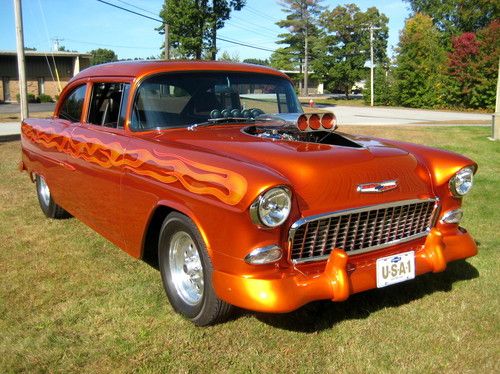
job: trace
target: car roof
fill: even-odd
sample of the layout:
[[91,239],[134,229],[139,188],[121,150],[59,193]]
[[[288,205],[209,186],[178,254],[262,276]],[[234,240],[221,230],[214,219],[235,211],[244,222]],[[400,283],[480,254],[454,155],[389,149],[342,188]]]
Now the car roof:
[[183,61],[177,60],[173,61],[159,60],[146,60],[144,61],[128,61],[109,63],[93,66],[86,69],[77,74],[72,80],[76,80],[100,76],[113,77],[111,76],[122,77],[141,77],[146,75],[164,72],[204,71],[228,71],[243,72],[264,73],[289,78],[284,74],[275,69],[268,67],[259,65],[239,63],[231,63],[219,61]]

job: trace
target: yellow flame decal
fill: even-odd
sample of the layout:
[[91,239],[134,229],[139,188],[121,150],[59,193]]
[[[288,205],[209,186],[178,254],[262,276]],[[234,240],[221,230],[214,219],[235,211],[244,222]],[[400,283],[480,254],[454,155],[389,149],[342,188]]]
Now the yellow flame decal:
[[100,139],[86,137],[80,134],[74,139],[70,138],[70,133],[64,130],[60,133],[55,133],[54,128],[36,128],[23,123],[22,130],[24,136],[36,144],[68,154],[72,157],[96,164],[104,168],[122,167],[138,175],[147,176],[164,183],[170,183],[179,182],[187,190],[193,193],[203,195],[210,195],[229,205],[236,205],[241,201],[247,190],[247,181],[242,175],[226,169],[189,160],[177,155],[156,151],[151,152],[144,149],[137,149],[125,150],[121,144],[117,142],[103,143]]

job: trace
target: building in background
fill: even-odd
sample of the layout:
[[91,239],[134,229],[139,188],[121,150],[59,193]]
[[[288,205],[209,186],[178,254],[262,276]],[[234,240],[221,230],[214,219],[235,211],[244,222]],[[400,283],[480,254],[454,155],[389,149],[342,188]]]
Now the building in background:
[[[25,51],[25,63],[28,91],[28,95],[33,95],[38,98],[41,95],[48,95],[54,99],[59,95],[60,91],[73,76],[90,65],[91,54],[59,51],[55,52]],[[16,52],[12,51],[0,51],[0,102],[16,102],[18,98],[19,92],[17,58]]]

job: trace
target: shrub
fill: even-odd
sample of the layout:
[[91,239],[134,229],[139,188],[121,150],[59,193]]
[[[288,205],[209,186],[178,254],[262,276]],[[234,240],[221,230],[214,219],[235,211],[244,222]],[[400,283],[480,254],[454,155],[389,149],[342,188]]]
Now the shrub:
[[38,102],[45,103],[52,103],[53,101],[52,97],[50,95],[44,94],[40,94],[38,97]]

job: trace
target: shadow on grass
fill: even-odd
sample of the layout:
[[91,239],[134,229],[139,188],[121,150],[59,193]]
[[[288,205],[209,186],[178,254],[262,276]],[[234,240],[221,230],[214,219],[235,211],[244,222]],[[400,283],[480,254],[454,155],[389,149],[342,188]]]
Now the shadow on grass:
[[271,314],[249,313],[261,321],[274,327],[297,332],[312,333],[328,329],[340,322],[347,320],[368,318],[372,313],[384,308],[397,307],[418,299],[435,292],[446,292],[451,290],[454,282],[473,279],[479,276],[478,270],[466,261],[458,261],[449,264],[445,272],[441,273],[422,275],[411,281],[384,288],[353,295],[346,302],[336,303],[328,301],[313,302],[293,312],[284,314]]

